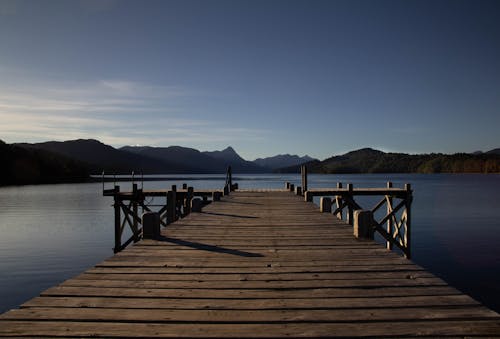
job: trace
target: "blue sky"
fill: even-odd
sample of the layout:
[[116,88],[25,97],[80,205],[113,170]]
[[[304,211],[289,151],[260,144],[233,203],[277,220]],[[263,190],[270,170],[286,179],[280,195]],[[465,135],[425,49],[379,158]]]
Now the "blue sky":
[[347,1],[209,1],[122,1],[118,0],[56,1],[22,1],[0,0],[0,138],[7,142],[60,140],[94,138],[117,147],[136,144],[159,146],[179,145],[204,150],[222,149],[231,144],[244,158],[250,159],[282,153],[307,154],[321,159],[363,147],[410,153],[477,151],[500,147],[500,1],[410,1],[351,0]]

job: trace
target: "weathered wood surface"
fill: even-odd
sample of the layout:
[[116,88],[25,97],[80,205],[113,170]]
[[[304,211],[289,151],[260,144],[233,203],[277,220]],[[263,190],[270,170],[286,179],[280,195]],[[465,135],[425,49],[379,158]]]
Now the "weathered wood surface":
[[161,240],[144,240],[77,276],[43,292],[40,296],[0,316],[0,336],[39,337],[197,337],[268,338],[293,337],[429,337],[498,336],[500,332],[500,316],[413,263],[369,240],[354,239],[351,227],[327,213],[320,213],[316,206],[289,192],[278,191],[258,192],[242,191],[233,193],[205,207],[202,213],[194,213],[162,230]]

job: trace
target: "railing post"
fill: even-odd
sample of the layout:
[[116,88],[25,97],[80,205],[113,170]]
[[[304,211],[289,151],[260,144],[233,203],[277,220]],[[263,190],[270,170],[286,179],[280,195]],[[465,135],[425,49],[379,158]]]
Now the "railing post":
[[[336,208],[339,208],[341,206],[342,202],[341,197],[339,196],[335,196]],[[341,209],[337,214],[336,217],[341,220],[343,220],[343,213]],[[341,189],[342,187],[342,183],[338,182],[337,183],[337,189]]]
[[120,214],[121,208],[121,200],[119,196],[120,194],[120,187],[116,185],[114,187],[114,213],[115,211],[114,220],[114,239],[115,237],[114,253],[120,252],[121,248],[121,212]]
[[411,259],[411,213],[412,195],[412,191],[411,186],[408,182],[408,184],[405,184],[405,189],[407,193],[406,196],[405,204],[406,212],[406,227],[404,237],[407,253],[404,254],[407,259]]
[[193,187],[188,187],[187,192],[185,198],[183,209],[184,209],[184,215],[188,215],[191,211],[191,201],[193,197],[193,193],[194,191]]
[[302,165],[301,168],[301,173],[302,181],[301,183],[302,191],[305,192],[308,190],[307,173],[307,167],[306,165]]
[[[138,193],[137,184],[133,183],[132,187],[133,189],[133,193],[132,200],[133,198],[132,205],[133,213],[134,215],[132,219],[133,227],[133,232],[136,233],[138,229],[138,222],[136,217],[138,217]],[[139,239],[138,235],[136,235],[134,240],[136,243]]]
[[[391,213],[393,204],[393,200],[392,196],[388,195],[387,197],[386,195],[387,203],[387,214]],[[390,219],[387,222],[387,227],[386,225],[387,232],[392,238],[393,234],[393,225],[392,218],[388,218]],[[386,243],[386,247],[388,250],[392,250],[392,242],[388,241]],[[393,186],[392,182],[387,182],[387,188],[392,188]]]
[[228,166],[228,175],[229,183],[228,181],[229,185],[229,190],[232,191],[232,170],[231,166]]
[[[351,225],[353,225],[353,211],[354,213],[353,207],[351,203],[348,203],[348,214],[347,218],[348,218],[347,222]],[[353,187],[352,183],[348,183],[350,184],[347,184],[348,194],[349,200],[352,201],[354,200],[353,195]]]

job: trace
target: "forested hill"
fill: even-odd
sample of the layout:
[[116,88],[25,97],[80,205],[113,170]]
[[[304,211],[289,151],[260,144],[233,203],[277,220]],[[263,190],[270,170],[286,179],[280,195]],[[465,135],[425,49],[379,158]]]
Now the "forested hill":
[[[450,155],[437,153],[412,155],[401,153],[388,153],[368,148],[350,152],[343,155],[331,157],[322,161],[315,161],[307,163],[309,173],[412,173],[500,173],[500,153],[492,151],[483,153],[480,152],[473,154],[459,153]],[[292,166],[275,171],[282,173],[295,173],[300,171],[300,166]]]
[[7,144],[0,140],[0,158],[1,162],[0,171],[0,186],[7,185],[36,184],[61,183],[64,182],[82,182],[89,179],[89,171],[86,165],[73,159],[47,151],[38,149],[29,149],[10,144]]

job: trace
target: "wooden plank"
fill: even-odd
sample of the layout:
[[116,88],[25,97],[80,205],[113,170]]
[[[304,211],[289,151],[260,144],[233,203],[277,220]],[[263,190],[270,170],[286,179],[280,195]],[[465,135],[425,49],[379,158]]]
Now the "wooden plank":
[[191,323],[261,323],[320,322],[374,321],[423,320],[427,319],[436,320],[458,319],[467,320],[483,320],[487,319],[498,320],[497,313],[479,306],[457,306],[455,307],[425,307],[417,308],[399,307],[395,309],[368,308],[358,309],[317,309],[245,310],[222,310],[144,309],[138,309],[133,312],[124,312],[124,309],[108,308],[36,308],[13,310],[0,316],[1,320],[13,320],[96,321],[143,322],[168,323],[186,322]]
[[49,297],[45,296],[32,299],[23,304],[21,308],[49,307],[58,308],[109,308],[132,309],[227,309],[235,310],[298,309],[331,309],[376,308],[417,307],[432,307],[481,306],[478,302],[468,296],[458,293],[453,294],[413,296],[386,296],[358,297],[290,298],[268,299],[235,298],[229,299],[207,297],[202,299],[190,298],[144,298],[127,296],[123,297],[80,297],[76,296],[62,297],[53,296]]
[[465,336],[481,334],[491,336],[497,336],[500,331],[500,322],[487,320],[477,321],[451,320],[453,321],[410,321],[327,323],[302,323],[292,322],[284,324],[248,324],[244,323],[236,324],[207,324],[203,323],[187,324],[170,323],[166,324],[150,323],[89,322],[51,321],[32,322],[26,321],[4,321],[0,330],[0,335],[7,336],[68,336],[69,332],[73,336],[94,337],[98,336],[128,338],[139,337],[159,338],[163,337],[188,338],[236,338],[327,337],[348,337],[385,336],[389,333],[393,336],[454,336],[461,335]]

